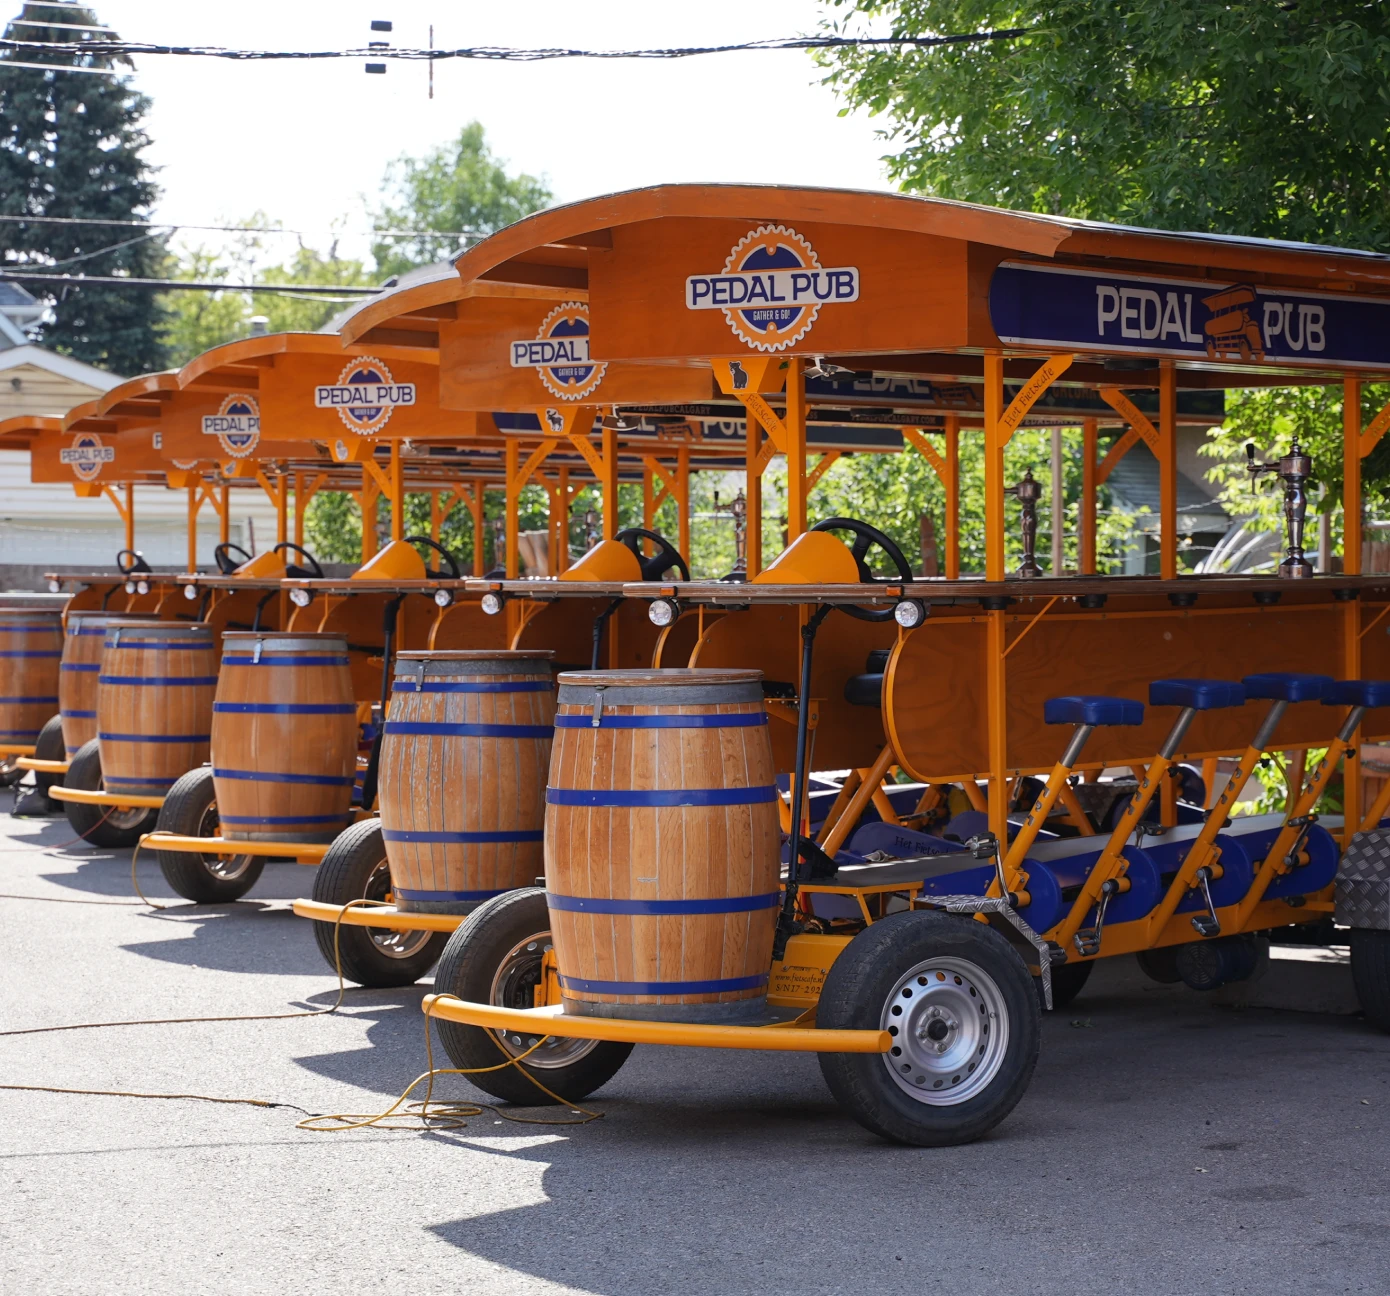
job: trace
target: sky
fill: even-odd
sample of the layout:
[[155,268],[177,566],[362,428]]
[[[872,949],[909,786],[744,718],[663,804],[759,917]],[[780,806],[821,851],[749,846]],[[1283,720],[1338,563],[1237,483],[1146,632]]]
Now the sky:
[[[365,255],[369,218],[387,162],[404,153],[421,155],[476,118],[509,168],[546,177],[558,203],[665,181],[767,182],[886,189],[881,124],[862,114],[840,117],[840,104],[806,51],[727,54],[660,62],[437,63],[431,101],[425,65],[391,61],[384,76],[365,74],[362,61],[239,62],[164,56],[137,57],[135,84],[154,101],[147,125],[162,192],[156,219],[195,224],[227,223],[261,211],[326,248],[332,228],[341,229],[340,254]],[[185,0],[92,0],[98,18],[128,40],[278,49],[350,49],[380,38],[402,47],[428,45],[431,22],[436,46],[635,48],[742,41],[814,33],[826,8],[815,0],[589,0],[589,4],[536,0],[521,4],[485,0],[238,0],[231,4],[190,4]],[[389,37],[370,33],[373,18],[393,21]],[[216,247],[219,235],[191,233],[182,238]]]

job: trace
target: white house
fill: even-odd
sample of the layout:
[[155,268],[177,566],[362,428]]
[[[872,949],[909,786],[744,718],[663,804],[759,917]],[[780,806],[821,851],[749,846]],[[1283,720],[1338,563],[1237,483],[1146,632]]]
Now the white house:
[[[28,450],[0,450],[0,588],[34,587],[34,573],[58,568],[102,570],[111,567],[124,542],[124,525],[108,499],[78,499],[68,486],[32,484]],[[45,305],[13,282],[0,281],[0,420],[23,414],[59,417],[119,384],[123,378],[35,344],[25,331],[41,318]],[[135,491],[136,547],[154,567],[185,567],[187,555],[186,495],[181,491],[138,486]],[[261,551],[274,542],[276,523],[274,508],[260,491],[233,491],[230,539],[248,550]],[[199,566],[208,566],[219,535],[216,514],[205,507],[199,519]]]

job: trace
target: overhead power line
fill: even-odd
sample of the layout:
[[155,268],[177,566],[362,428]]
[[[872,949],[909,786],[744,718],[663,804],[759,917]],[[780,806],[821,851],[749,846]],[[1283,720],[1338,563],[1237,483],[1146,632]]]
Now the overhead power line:
[[181,46],[117,40],[58,43],[0,39],[0,49],[33,54],[58,52],[113,56],[156,55],[182,56],[243,61],[360,59],[364,58],[430,62],[453,59],[524,62],[564,59],[674,59],[722,53],[851,48],[929,48],[1016,39],[1030,34],[1030,28],[1011,29],[933,36],[842,37],[838,36],[797,37],[718,45],[619,50],[592,50],[559,47],[527,49],[491,46],[451,48],[396,48],[360,47],[342,50],[295,51],[239,49],[216,46]]
[[[481,238],[481,231],[399,230],[333,231],[308,231],[269,227],[234,225],[211,225],[153,222],[140,220],[0,214],[0,222],[12,223],[73,225],[133,228],[176,231],[180,230],[291,235],[303,237],[315,237],[323,234],[356,237],[392,237],[411,238],[420,237]],[[7,64],[0,59],[0,68]]]
[[160,290],[239,291],[258,293],[282,293],[359,298],[379,294],[384,288],[373,286],[347,286],[218,282],[119,276],[72,275],[0,269],[0,280],[48,283],[65,287],[79,287],[86,284],[114,285],[129,287],[145,287]]

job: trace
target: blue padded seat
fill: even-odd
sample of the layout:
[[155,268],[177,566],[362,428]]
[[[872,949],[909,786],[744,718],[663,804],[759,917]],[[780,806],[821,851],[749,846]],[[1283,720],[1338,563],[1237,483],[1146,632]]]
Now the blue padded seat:
[[1374,708],[1390,706],[1390,680],[1346,680],[1335,682],[1322,698],[1323,705],[1334,706],[1357,706]]
[[1246,693],[1241,684],[1227,680],[1192,678],[1171,678],[1151,682],[1149,689],[1149,706],[1176,706],[1201,711],[1240,706],[1245,703]]
[[1137,726],[1143,723],[1144,710],[1143,703],[1126,698],[1100,695],[1075,695],[1048,699],[1044,702],[1044,721],[1049,724],[1067,724],[1097,726]]
[[1329,689],[1335,686],[1335,681],[1328,676],[1293,672],[1277,672],[1245,676],[1242,681],[1247,698],[1277,700],[1291,703],[1321,700]]

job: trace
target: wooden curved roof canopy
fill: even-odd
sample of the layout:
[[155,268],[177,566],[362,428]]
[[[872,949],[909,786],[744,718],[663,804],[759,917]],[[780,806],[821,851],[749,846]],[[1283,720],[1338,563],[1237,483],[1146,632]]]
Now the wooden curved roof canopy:
[[[1363,372],[1390,372],[1390,307],[1390,256],[1271,240],[1146,230],[897,194],[753,185],[670,185],[619,193],[534,214],[466,250],[455,262],[464,293],[548,292],[588,301],[594,356],[607,360],[676,363],[760,353],[725,322],[726,311],[706,297],[703,310],[686,305],[687,279],[727,275],[742,243],[761,230],[780,227],[823,266],[857,270],[857,300],[825,303],[803,337],[774,349],[778,353],[841,357],[854,368],[970,378],[980,375],[979,353],[998,349],[1022,362],[1010,365],[1011,376],[1031,373],[1026,357],[1065,349],[1079,354],[1067,381],[1113,386],[1122,356],[1125,387],[1156,386],[1159,355],[1176,358],[1186,387],[1217,387],[1325,380],[1351,365]],[[1232,286],[1248,291],[1244,314],[1268,332],[1254,357],[1236,354],[1238,340],[1216,333],[1216,354],[1207,354],[1204,323],[1232,317],[1225,303],[1201,304]],[[1059,288],[1069,290],[1082,317],[1071,337],[1001,336],[1010,291],[1021,297],[1028,325],[1053,324]],[[1354,330],[1385,335],[1382,344],[1340,355],[1317,321],[1337,332],[1349,304],[1362,313]],[[1103,338],[1085,339],[1085,305],[1102,288],[1125,316],[1112,318]],[[1326,343],[1325,354],[1290,344],[1307,337],[1305,305],[1315,323],[1312,338]],[[1180,314],[1161,320],[1166,287],[1176,294]],[[363,318],[390,308],[383,298],[364,308]],[[1129,297],[1157,289],[1156,306]],[[1017,267],[1009,284],[999,277],[1000,266]],[[1293,329],[1281,330],[1280,308]]]

